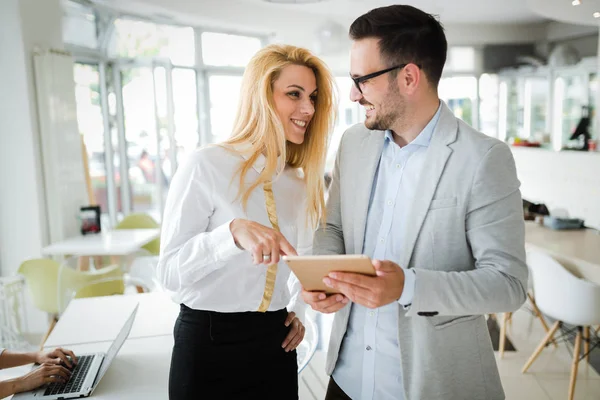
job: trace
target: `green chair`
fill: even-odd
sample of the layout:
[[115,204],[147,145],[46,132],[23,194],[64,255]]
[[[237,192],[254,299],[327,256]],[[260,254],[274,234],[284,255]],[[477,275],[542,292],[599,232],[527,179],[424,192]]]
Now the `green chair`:
[[[161,226],[151,217],[147,214],[141,213],[135,213],[126,216],[122,221],[118,223],[115,229],[155,229]],[[153,256],[158,256],[160,252],[160,238],[158,238],[141,247],[146,250]]]
[[84,271],[78,271],[72,268],[61,266],[58,262],[51,259],[31,259],[22,263],[19,268],[18,273],[24,277],[35,307],[49,314],[51,318],[50,326],[42,341],[42,346],[54,327],[59,315],[64,309],[71,298],[96,297],[124,293],[124,285],[122,280],[113,280],[100,285],[91,286],[89,284],[111,278],[122,278],[123,272],[117,264],[96,270]]

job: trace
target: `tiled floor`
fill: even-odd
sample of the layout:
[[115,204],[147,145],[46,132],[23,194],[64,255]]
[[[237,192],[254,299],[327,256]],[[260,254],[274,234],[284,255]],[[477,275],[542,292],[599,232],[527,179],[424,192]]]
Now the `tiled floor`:
[[[501,361],[497,355],[498,365],[507,400],[567,400],[571,365],[571,354],[564,343],[560,344],[558,348],[547,347],[525,375],[521,373],[521,369],[543,337],[544,332],[539,321],[535,319],[526,311],[518,311],[513,316],[513,322],[508,332],[509,337],[518,350],[514,352],[507,352]],[[325,356],[322,352],[318,352],[307,369],[300,374],[300,400],[323,399],[328,378],[324,373],[324,362]],[[600,400],[600,375],[592,368],[582,361],[579,367],[578,376],[575,393],[575,400]]]

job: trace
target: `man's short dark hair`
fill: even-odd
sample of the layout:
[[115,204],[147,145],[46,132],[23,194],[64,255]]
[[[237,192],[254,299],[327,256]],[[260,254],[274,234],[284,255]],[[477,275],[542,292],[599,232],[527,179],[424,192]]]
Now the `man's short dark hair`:
[[351,40],[359,40],[369,38],[379,39],[379,46],[381,55],[384,61],[388,63],[388,67],[408,63],[413,63],[419,65],[426,75],[431,84],[436,88],[441,77],[447,54],[447,42],[442,25],[434,16],[414,7],[406,5],[394,5],[374,9],[356,19],[350,27],[349,33]]

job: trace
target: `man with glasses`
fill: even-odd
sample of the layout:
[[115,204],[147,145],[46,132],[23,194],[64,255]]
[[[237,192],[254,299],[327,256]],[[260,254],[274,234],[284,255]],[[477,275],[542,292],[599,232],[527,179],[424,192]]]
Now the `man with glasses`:
[[504,395],[484,314],[514,311],[524,303],[526,296],[527,268],[525,263],[524,226],[520,192],[513,157],[506,144],[478,132],[455,116],[438,97],[437,88],[446,58],[447,44],[443,28],[433,16],[411,6],[396,5],[373,10],[357,19],[351,26],[351,76],[354,82],[350,96],[366,108],[366,122],[348,129],[340,143],[328,198],[326,226],[315,233],[314,254],[365,254],[371,257],[377,273],[375,277],[346,273],[330,273],[324,282],[342,293],[333,295],[303,291],[303,298],[316,310],[327,313],[336,312],[328,352],[327,373],[332,375],[325,399],[402,399],[406,400],[465,399],[503,399]]

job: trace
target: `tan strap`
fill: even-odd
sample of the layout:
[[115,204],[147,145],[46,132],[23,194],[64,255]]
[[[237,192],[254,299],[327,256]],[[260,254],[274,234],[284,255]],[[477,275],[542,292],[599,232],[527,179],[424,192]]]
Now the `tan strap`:
[[[266,312],[270,305],[275,285],[278,263],[274,263],[269,265],[266,274],[266,278],[265,287],[261,303],[258,309],[258,312]],[[272,189],[272,182],[264,183],[263,191],[264,190],[267,213],[273,229],[280,231],[278,223],[275,200]]]

